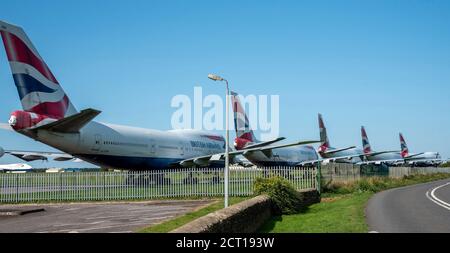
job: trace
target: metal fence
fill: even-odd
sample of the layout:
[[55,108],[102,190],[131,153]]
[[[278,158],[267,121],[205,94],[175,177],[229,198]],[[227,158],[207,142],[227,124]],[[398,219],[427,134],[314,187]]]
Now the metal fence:
[[329,163],[321,167],[322,180],[325,182],[350,182],[358,180],[362,178],[371,177],[383,177],[400,178],[406,176],[421,174],[448,173],[450,173],[450,168],[432,167],[391,167],[384,165],[357,165],[342,163]]
[[335,182],[347,182],[359,180],[361,176],[360,166],[355,165],[346,163],[329,163],[325,165],[322,165],[321,170],[322,180],[326,182],[332,181]]
[[416,175],[420,174],[424,175],[425,174],[446,173],[450,173],[450,167],[390,167],[389,170],[389,176],[393,178],[399,178],[405,176]]
[[[199,197],[218,197],[224,194],[223,168],[193,168],[189,169],[158,170],[135,172],[81,172],[47,173],[0,174],[0,203],[34,202],[41,201],[80,201],[113,200],[151,199],[172,198]],[[288,179],[297,190],[317,187],[317,168],[272,167],[268,168],[251,168],[233,167],[230,169],[229,186],[230,196],[249,196],[253,194],[253,186],[256,178],[277,175]]]

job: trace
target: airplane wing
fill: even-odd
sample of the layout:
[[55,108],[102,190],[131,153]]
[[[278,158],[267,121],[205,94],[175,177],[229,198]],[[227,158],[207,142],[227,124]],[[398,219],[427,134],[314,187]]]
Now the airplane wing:
[[9,150],[5,150],[4,153],[12,155],[18,158],[28,162],[32,161],[41,160],[46,161],[50,158],[51,158],[55,161],[66,161],[75,160],[76,158],[68,154],[60,152],[51,152],[29,151],[21,151]]
[[381,160],[365,161],[356,163],[357,165],[361,165],[378,164],[386,163],[388,164],[399,163],[403,163],[406,161],[403,159],[392,159],[390,160]]
[[401,151],[395,150],[393,151],[386,151],[374,152],[363,154],[365,156],[374,156],[387,153],[397,153]]
[[285,137],[278,137],[280,138],[276,138],[276,139],[264,142],[261,142],[254,144],[246,146],[244,149],[248,149],[260,147],[266,146],[285,139]]
[[[321,141],[302,141],[298,142],[286,144],[274,146],[260,147],[252,148],[236,151],[229,151],[229,157],[232,162],[236,156],[241,155],[245,155],[254,152],[269,152],[274,149],[284,148],[286,147],[304,145],[315,143],[319,143]],[[210,162],[217,161],[224,159],[226,153],[218,153],[204,156],[196,157],[183,160],[173,165],[173,166],[180,165],[184,167],[199,166],[208,166]]]
[[[357,154],[353,155],[344,156],[328,158],[313,160],[306,161],[296,164],[296,166],[310,166],[315,165],[319,162],[323,162],[327,161],[330,162],[334,162],[342,160],[350,160],[355,157],[362,157],[365,155],[361,154]],[[354,164],[356,164],[355,162]]]
[[422,158],[417,158],[417,156],[419,156],[425,153],[423,152],[421,153],[410,155],[404,158],[405,160],[414,159],[424,159]]
[[365,156],[362,154],[357,154],[353,155],[343,156],[336,157],[326,158],[322,160],[325,160],[333,162],[343,160],[352,160],[353,158],[358,157],[362,159]]
[[325,154],[331,154],[343,151],[352,149],[356,148],[356,146],[352,146],[350,147],[344,148],[332,150],[323,152]]
[[295,165],[296,166],[302,166],[300,167],[309,166],[313,166],[317,165],[317,163],[324,161],[321,159],[317,159],[319,160],[311,160],[302,162]]

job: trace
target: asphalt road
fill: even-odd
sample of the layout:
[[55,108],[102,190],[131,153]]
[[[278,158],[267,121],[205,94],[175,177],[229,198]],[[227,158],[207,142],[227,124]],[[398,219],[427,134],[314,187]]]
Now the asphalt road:
[[58,233],[78,233],[121,232],[123,233],[136,231],[141,228],[167,220],[202,207],[212,202],[211,200],[194,200],[192,201],[158,201],[136,202],[108,203],[88,203],[66,204],[32,205],[0,205],[0,209],[17,210],[36,208],[44,208],[46,211],[14,216],[0,216],[0,233],[32,232],[47,233],[57,232]]
[[450,233],[450,179],[428,183],[393,189],[381,192],[375,195],[369,201],[365,211],[367,220],[369,227],[369,231],[373,231],[385,233]]

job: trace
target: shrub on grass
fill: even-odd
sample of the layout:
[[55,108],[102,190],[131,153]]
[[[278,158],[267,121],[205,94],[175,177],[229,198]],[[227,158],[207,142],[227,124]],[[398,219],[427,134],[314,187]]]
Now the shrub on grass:
[[329,182],[324,185],[323,190],[324,193],[345,194],[356,192],[378,192],[387,189],[391,188],[404,186],[416,183],[431,181],[448,177],[450,176],[447,174],[435,173],[437,174],[419,175],[410,175],[399,178],[377,177],[363,178],[357,181],[347,183],[337,182]]
[[300,196],[297,192],[289,182],[285,179],[276,175],[275,177],[265,178],[257,178],[254,184],[255,194],[259,195],[262,194],[267,194],[271,199],[273,203],[273,211],[276,215],[285,214],[291,214],[298,213],[302,208]]
[[450,161],[446,161],[448,162],[443,163],[440,165],[438,166],[441,167],[450,167]]

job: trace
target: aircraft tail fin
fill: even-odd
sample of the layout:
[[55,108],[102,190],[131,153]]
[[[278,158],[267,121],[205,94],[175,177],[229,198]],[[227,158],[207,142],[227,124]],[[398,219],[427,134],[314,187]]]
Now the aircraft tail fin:
[[327,135],[327,131],[321,114],[319,112],[318,117],[319,126],[320,134],[320,138],[321,144],[319,148],[319,151],[324,152],[330,147],[330,143]]
[[236,149],[243,149],[246,145],[258,142],[258,141],[255,137],[250,125],[248,118],[242,105],[239,98],[238,94],[234,92],[231,92],[231,96],[232,104],[233,108],[234,122],[236,133],[237,138],[235,140],[235,145]]
[[14,81],[17,88],[24,112],[25,111],[56,119],[60,119],[78,113],[70,101],[70,100],[43,59],[38,52],[22,28],[2,21],[0,21],[0,32],[13,76]]
[[405,140],[402,134],[403,133],[399,133],[400,142],[401,146],[401,156],[404,158],[409,156],[409,151]]
[[361,128],[361,134],[362,140],[363,150],[365,154],[370,153],[372,152],[371,145],[370,145],[368,137],[365,129],[363,125]]

